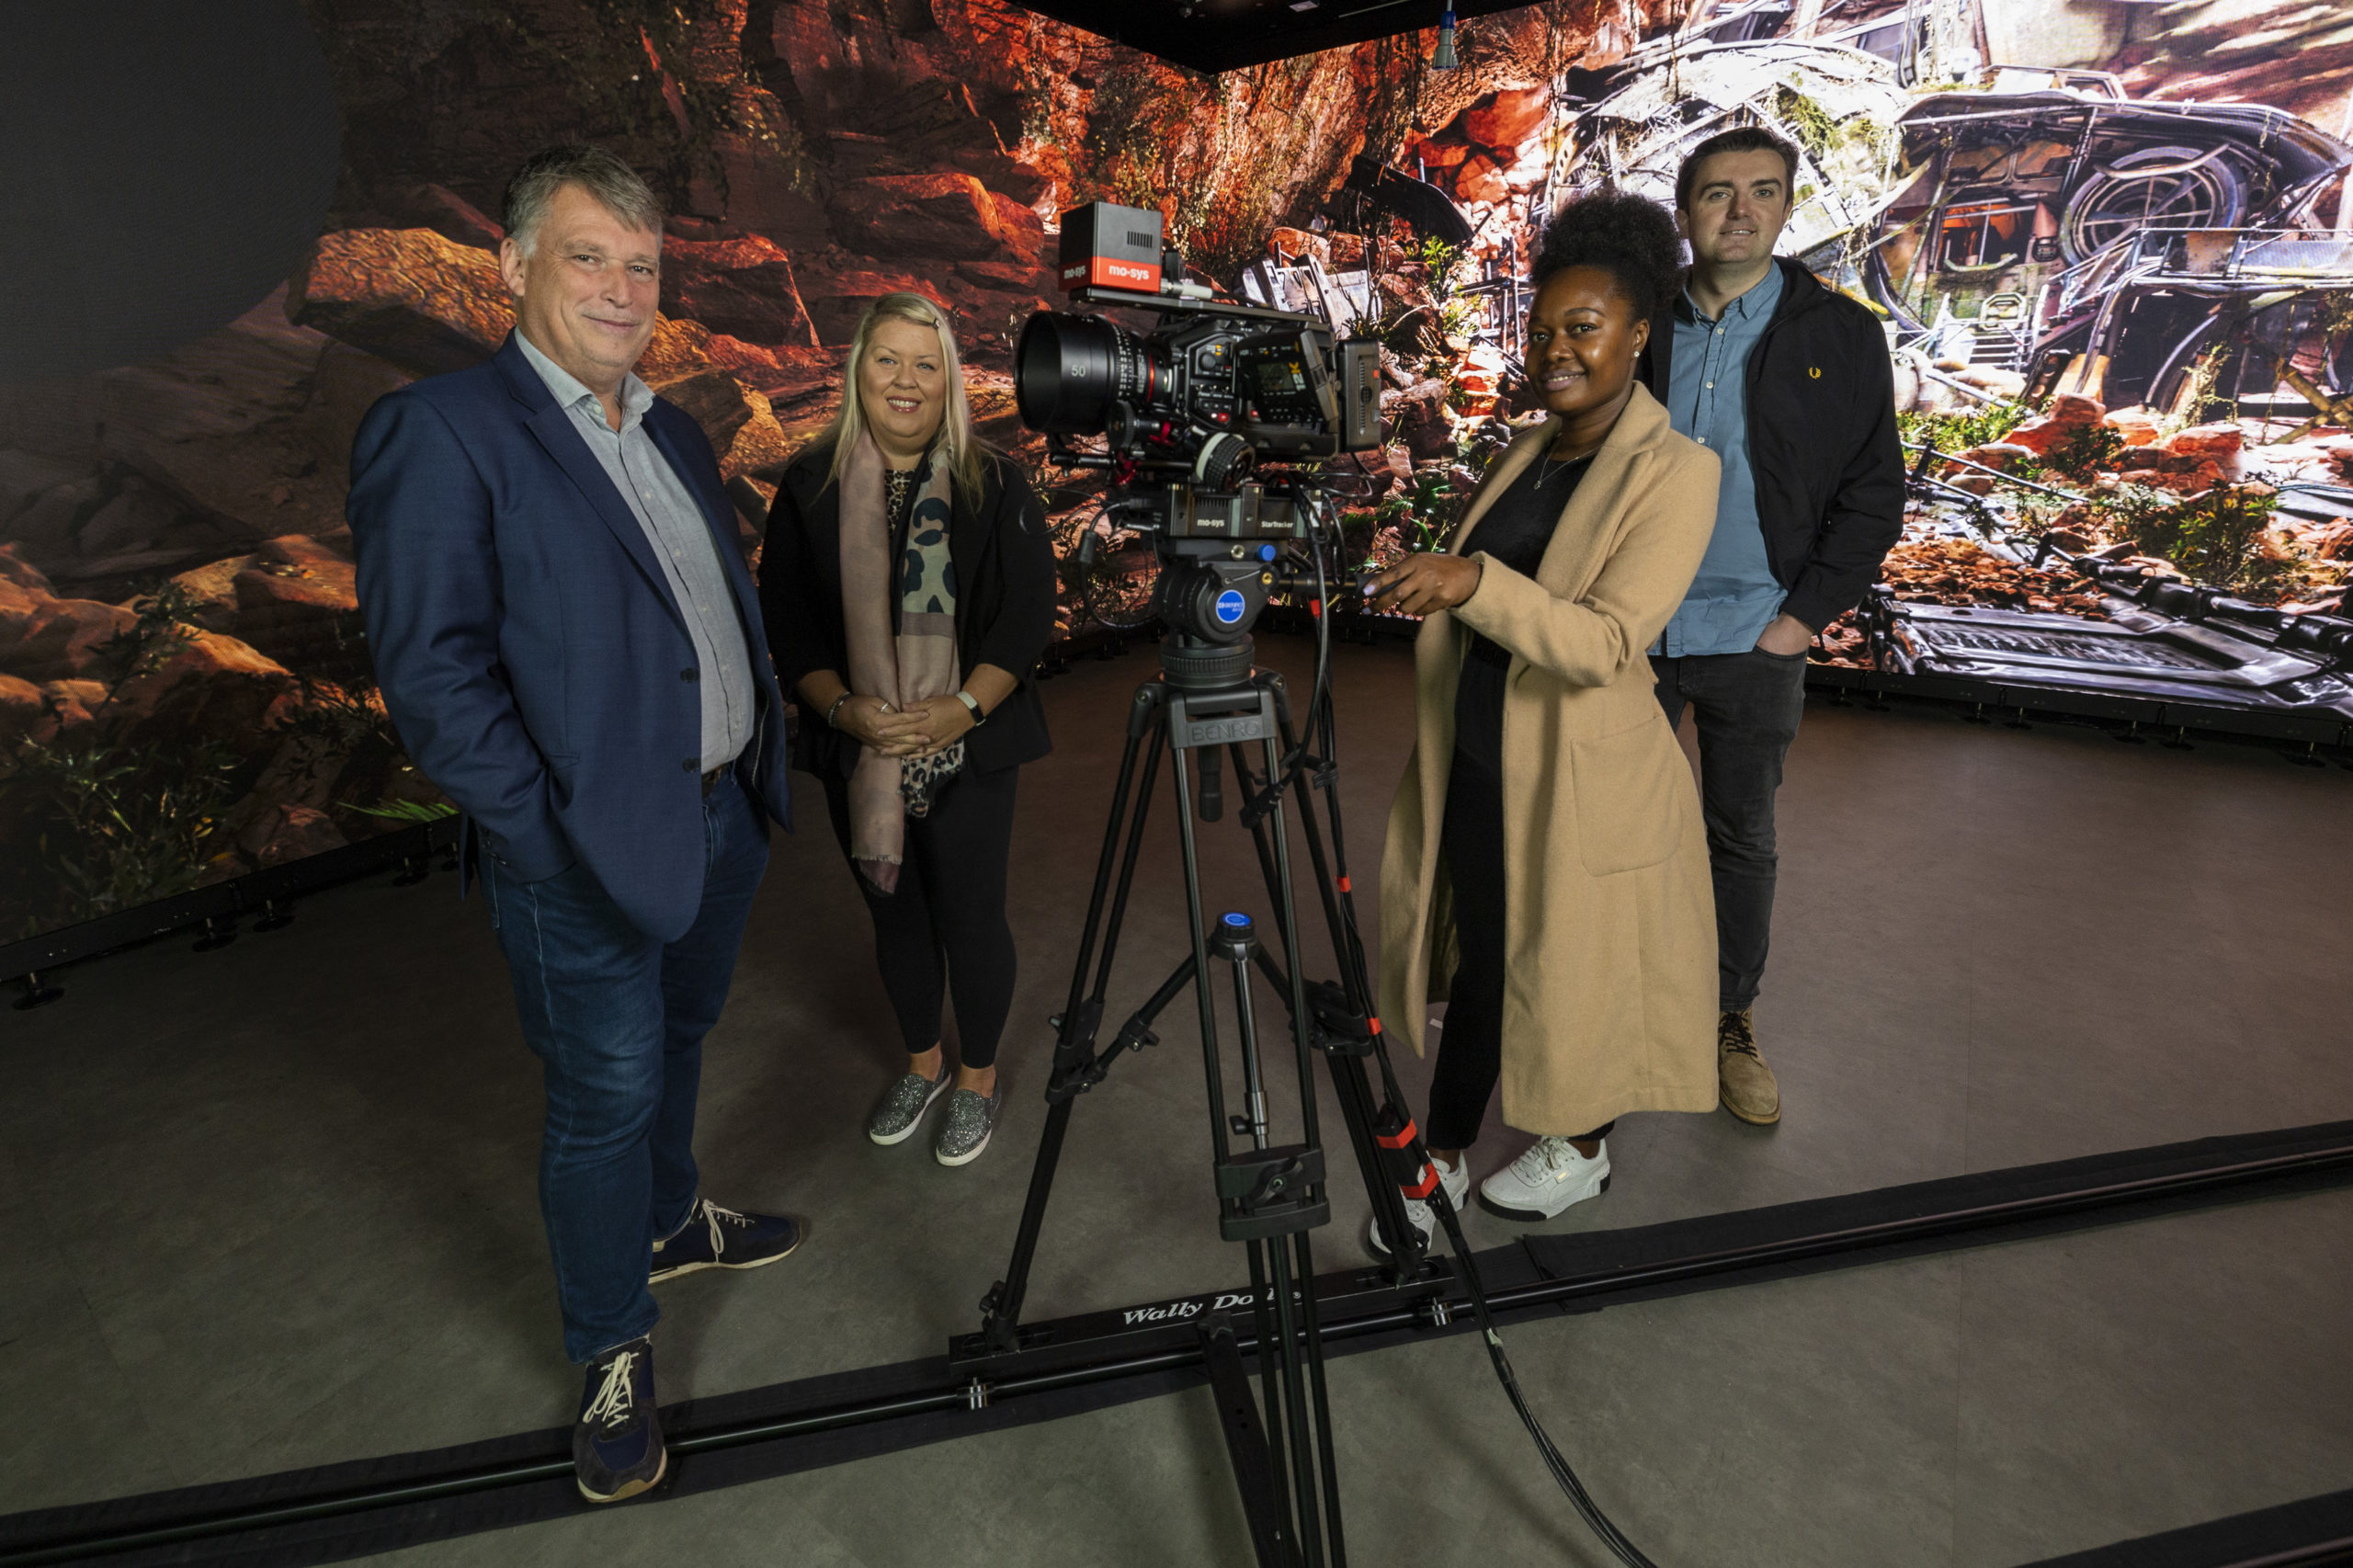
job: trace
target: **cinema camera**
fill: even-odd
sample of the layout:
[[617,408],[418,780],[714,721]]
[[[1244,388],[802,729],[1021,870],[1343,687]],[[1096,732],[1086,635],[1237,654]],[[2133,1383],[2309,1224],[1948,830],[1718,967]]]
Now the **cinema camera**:
[[[1059,284],[1080,305],[1154,310],[1160,318],[1150,332],[1134,333],[1097,315],[1040,311],[1028,321],[1017,344],[1017,402],[1025,425],[1046,435],[1053,460],[1066,467],[1108,470],[1116,489],[1106,508],[1151,539],[1161,563],[1153,606],[1176,638],[1163,652],[1164,671],[1179,684],[1230,683],[1247,676],[1250,630],[1271,591],[1316,589],[1304,559],[1285,541],[1308,541],[1334,522],[1320,460],[1379,447],[1379,344],[1371,340],[1336,341],[1324,318],[1214,301],[1202,284],[1184,279],[1182,259],[1164,247],[1160,213],[1100,202],[1063,214]],[[1080,540],[1081,568],[1093,565],[1093,529]],[[1101,437],[1103,450],[1082,450],[1071,443],[1077,437]],[[1324,594],[1340,590],[1336,567],[1320,580]]]

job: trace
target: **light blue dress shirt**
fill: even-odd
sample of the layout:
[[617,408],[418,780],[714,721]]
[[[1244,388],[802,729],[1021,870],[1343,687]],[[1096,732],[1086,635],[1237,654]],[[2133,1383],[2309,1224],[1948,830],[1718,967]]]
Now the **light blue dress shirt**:
[[620,391],[622,428],[612,430],[597,393],[546,356],[518,329],[516,335],[523,353],[570,418],[643,531],[686,626],[696,659],[701,726],[700,767],[706,774],[733,760],[753,739],[756,722],[756,698],[746,639],[704,511],[645,431],[642,421],[654,396],[634,373],[625,376]]
[[1709,546],[1685,598],[1651,652],[1674,656],[1747,653],[1779,611],[1787,592],[1772,575],[1759,521],[1749,457],[1745,388],[1747,361],[1771,319],[1785,287],[1778,264],[1756,286],[1726,304],[1720,318],[1705,317],[1686,292],[1676,303],[1667,406],[1673,428],[1716,451],[1722,464],[1718,513]]

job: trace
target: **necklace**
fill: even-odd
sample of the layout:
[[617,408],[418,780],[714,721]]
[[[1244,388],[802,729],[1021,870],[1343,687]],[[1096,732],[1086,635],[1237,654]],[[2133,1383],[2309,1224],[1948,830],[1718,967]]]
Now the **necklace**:
[[1557,461],[1563,472],[1590,460],[1598,449],[1598,446],[1572,457],[1556,459],[1549,449],[1540,454],[1535,480],[1536,485],[1540,488],[1547,477],[1552,464]]

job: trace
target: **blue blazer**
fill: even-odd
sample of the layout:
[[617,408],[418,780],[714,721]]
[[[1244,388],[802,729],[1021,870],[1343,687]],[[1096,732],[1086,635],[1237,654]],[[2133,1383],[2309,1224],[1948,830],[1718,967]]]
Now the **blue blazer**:
[[[652,938],[675,941],[690,927],[701,901],[706,849],[700,783],[699,673],[684,620],[640,523],[512,335],[489,362],[401,388],[372,405],[356,437],[347,516],[355,540],[358,593],[384,705],[416,766],[459,806],[477,846],[520,881],[544,879],[583,861],[627,916]],[[642,421],[652,441],[699,502],[734,597],[761,703],[749,781],[774,820],[791,826],[783,710],[757,599],[710,443],[688,415],[657,397]]]

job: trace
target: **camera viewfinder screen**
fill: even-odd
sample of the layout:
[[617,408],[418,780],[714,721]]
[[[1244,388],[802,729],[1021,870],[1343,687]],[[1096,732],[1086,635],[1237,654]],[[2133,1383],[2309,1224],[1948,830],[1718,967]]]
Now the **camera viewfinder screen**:
[[1295,396],[1308,392],[1307,384],[1300,366],[1294,361],[1267,359],[1255,367],[1258,392],[1263,396],[1280,398]]
[[1314,387],[1309,377],[1303,349],[1295,334],[1240,345],[1235,358],[1258,420],[1274,425],[1313,425],[1322,417]]

